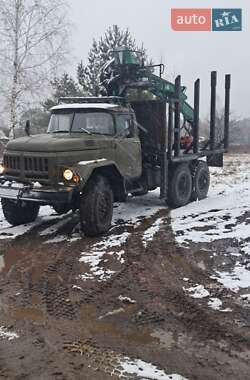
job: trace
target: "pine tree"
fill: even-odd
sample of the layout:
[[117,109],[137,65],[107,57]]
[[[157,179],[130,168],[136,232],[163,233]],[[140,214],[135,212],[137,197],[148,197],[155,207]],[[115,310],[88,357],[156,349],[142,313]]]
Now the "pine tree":
[[122,30],[116,25],[112,25],[114,26],[108,28],[103,37],[101,37],[99,41],[93,40],[93,45],[89,52],[88,57],[88,62],[85,67],[82,62],[78,65],[77,71],[77,75],[78,81],[84,91],[90,96],[100,96],[99,76],[101,69],[105,63],[109,61],[112,57],[112,51],[116,48],[123,47],[140,52],[140,58],[146,61],[147,59],[146,52],[143,45],[140,47],[137,46],[135,41],[132,37],[128,29]]
[[51,86],[53,90],[52,98],[48,98],[43,104],[43,107],[47,110],[58,103],[59,98],[64,97],[73,96],[71,97],[78,96],[82,96],[84,95],[78,84],[69,74],[65,73],[60,77],[54,78],[51,82]]

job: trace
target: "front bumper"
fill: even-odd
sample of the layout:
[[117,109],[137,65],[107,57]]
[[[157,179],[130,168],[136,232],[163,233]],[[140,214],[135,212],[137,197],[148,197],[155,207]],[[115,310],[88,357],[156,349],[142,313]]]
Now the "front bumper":
[[9,183],[11,184],[0,184],[0,198],[4,198],[13,199],[19,201],[33,201],[45,205],[64,204],[71,203],[74,195],[77,191],[75,187],[70,187],[62,186],[57,189],[52,188],[48,187],[35,187],[31,185],[25,186],[26,185],[19,186],[20,184],[15,184]]

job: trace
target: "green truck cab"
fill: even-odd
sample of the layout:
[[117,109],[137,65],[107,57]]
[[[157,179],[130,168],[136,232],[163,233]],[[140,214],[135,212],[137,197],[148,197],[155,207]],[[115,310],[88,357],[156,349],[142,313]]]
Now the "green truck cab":
[[17,225],[34,221],[38,214],[40,205],[51,205],[59,213],[64,213],[70,210],[80,210],[82,228],[87,235],[97,235],[107,231],[111,223],[114,201],[125,201],[129,187],[134,189],[137,180],[141,177],[142,169],[142,162],[141,145],[135,115],[131,107],[125,107],[119,104],[101,103],[75,103],[71,104],[60,104],[52,108],[47,134],[30,136],[15,139],[9,142],[4,153],[0,191],[3,213],[10,224]]

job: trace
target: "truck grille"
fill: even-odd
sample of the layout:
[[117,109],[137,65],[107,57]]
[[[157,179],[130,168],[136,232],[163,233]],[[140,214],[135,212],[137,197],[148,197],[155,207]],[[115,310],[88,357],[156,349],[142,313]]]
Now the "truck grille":
[[6,156],[5,154],[4,159],[4,164],[5,168],[10,169],[16,170],[20,170],[20,157],[14,156]]
[[27,178],[42,179],[48,179],[48,158],[42,157],[23,156],[9,155],[4,155],[4,165],[6,169],[6,174],[13,176],[19,177],[23,175],[23,176]]

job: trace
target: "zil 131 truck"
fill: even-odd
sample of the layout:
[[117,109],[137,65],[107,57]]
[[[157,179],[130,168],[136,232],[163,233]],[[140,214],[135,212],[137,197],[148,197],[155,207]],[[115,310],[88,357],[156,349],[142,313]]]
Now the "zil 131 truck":
[[[52,108],[47,134],[22,137],[13,140],[8,143],[3,156],[3,162],[0,168],[0,194],[3,212],[8,222],[14,226],[35,221],[41,205],[51,205],[59,214],[79,210],[82,229],[87,236],[95,236],[107,232],[111,225],[113,210],[113,202],[125,202],[128,194],[139,196],[160,187],[160,196],[172,208],[184,206],[192,201],[204,199],[207,195],[209,188],[209,166],[223,166],[223,153],[228,150],[230,95],[230,75],[225,75],[225,110],[223,138],[218,140],[216,121],[216,72],[211,73],[210,137],[205,141],[200,141],[199,128],[200,80],[196,80],[194,86],[194,107],[189,106],[179,75],[173,84],[162,78],[164,69],[163,65],[146,66],[138,58],[138,54],[125,49],[117,49],[114,53],[113,59],[104,66],[100,78],[103,96],[95,98],[61,98],[58,105]],[[152,72],[159,67],[159,76]]]

